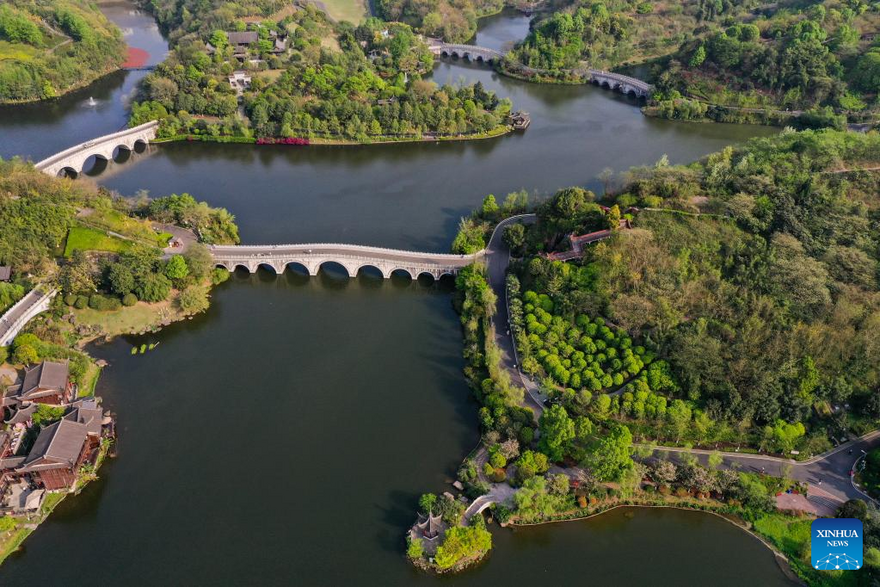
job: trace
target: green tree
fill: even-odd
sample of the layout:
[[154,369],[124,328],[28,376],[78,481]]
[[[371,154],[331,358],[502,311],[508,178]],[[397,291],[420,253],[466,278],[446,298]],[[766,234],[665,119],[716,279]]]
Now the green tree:
[[18,364],[28,365],[33,364],[38,362],[40,358],[36,349],[31,344],[22,344],[20,345],[16,345],[13,357],[14,362]]
[[62,268],[59,279],[63,290],[69,293],[90,293],[96,290],[93,267],[83,251],[75,250],[70,259]]
[[188,314],[195,314],[207,310],[210,304],[208,297],[208,292],[206,288],[202,286],[192,285],[181,291],[178,301],[181,309]]
[[499,207],[493,194],[489,194],[483,200],[481,209],[482,217],[489,219],[493,218],[497,215],[499,211]]
[[615,481],[620,479],[624,473],[632,467],[632,435],[626,426],[616,423],[612,423],[608,426],[606,434],[598,438],[588,449],[583,465],[591,470],[600,481]]
[[426,515],[431,512],[434,511],[437,503],[437,495],[432,493],[427,493],[420,496],[419,501],[419,510]]
[[480,555],[491,549],[491,534],[484,528],[478,526],[458,527],[449,528],[445,534],[443,542],[437,549],[435,556],[435,562],[440,570],[446,570],[463,560]]
[[171,289],[171,283],[165,275],[152,273],[143,277],[135,292],[140,300],[147,302],[158,302],[167,299]]
[[519,223],[515,223],[505,227],[503,234],[503,239],[505,243],[511,251],[519,251],[525,243],[525,238],[526,230],[525,226]]
[[178,283],[184,279],[189,275],[189,269],[184,258],[180,255],[173,255],[168,261],[165,266],[164,271],[165,276],[169,278],[173,283]]
[[575,437],[575,424],[561,404],[555,404],[543,412],[539,421],[539,428],[540,432],[538,446],[541,451],[546,454],[551,461],[557,462],[563,459],[571,442]]
[[416,560],[422,558],[424,554],[423,544],[421,539],[417,538],[412,539],[408,538],[407,552],[407,556],[412,560]]

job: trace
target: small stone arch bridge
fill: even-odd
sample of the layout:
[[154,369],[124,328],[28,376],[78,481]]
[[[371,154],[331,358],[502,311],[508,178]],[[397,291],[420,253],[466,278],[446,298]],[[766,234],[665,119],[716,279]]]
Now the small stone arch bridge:
[[474,45],[454,44],[447,43],[437,40],[432,40],[429,44],[429,48],[435,56],[450,57],[454,57],[462,59],[467,59],[474,62],[497,63],[503,59],[504,53],[499,51]]
[[[434,55],[440,57],[453,57],[470,60],[472,62],[481,62],[493,64],[500,63],[506,54],[493,49],[472,45],[446,43],[438,39],[428,39],[429,48]],[[652,91],[652,86],[643,80],[620,74],[599,70],[587,69],[582,70],[593,84],[639,98],[648,98]],[[536,73],[541,71],[521,65],[524,71]]]
[[596,85],[640,98],[648,98],[652,91],[652,86],[643,80],[620,74],[598,70],[587,69],[590,82]]
[[298,264],[305,268],[311,276],[317,275],[323,264],[332,262],[341,265],[351,277],[355,277],[361,268],[370,267],[378,269],[385,278],[390,278],[395,271],[405,271],[413,280],[426,273],[436,279],[446,275],[456,275],[461,269],[484,257],[484,251],[470,255],[463,255],[417,252],[359,245],[319,243],[315,244],[211,246],[209,248],[216,266],[232,271],[240,266],[253,274],[261,266],[270,268],[280,275],[291,264]]
[[57,176],[66,170],[70,170],[77,174],[81,173],[87,159],[92,156],[111,161],[117,148],[132,151],[140,144],[144,146],[156,138],[156,130],[159,125],[159,121],[152,121],[141,125],[97,138],[65,150],[49,157],[35,164],[36,169],[53,176]]

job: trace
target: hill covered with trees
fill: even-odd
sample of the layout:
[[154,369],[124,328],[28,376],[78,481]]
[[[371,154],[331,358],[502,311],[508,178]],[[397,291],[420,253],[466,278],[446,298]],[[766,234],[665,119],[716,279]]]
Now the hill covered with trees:
[[119,68],[125,59],[126,49],[121,33],[94,5],[83,0],[7,0],[0,5],[0,102],[25,102],[51,98],[85,85],[106,74]]

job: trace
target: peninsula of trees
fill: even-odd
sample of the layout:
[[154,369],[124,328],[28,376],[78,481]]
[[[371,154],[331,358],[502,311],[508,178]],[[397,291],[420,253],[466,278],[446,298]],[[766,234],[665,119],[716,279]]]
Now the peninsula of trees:
[[[616,189],[611,180],[602,198],[580,187],[563,189],[537,205],[535,223],[507,225],[504,235],[512,256],[506,287],[510,334],[495,332],[492,318],[501,303],[482,267],[475,265],[458,274],[456,300],[464,331],[466,373],[479,403],[483,444],[460,466],[459,481],[469,499],[492,499],[492,518],[515,525],[585,517],[621,505],[667,505],[714,511],[737,517],[788,555],[795,572],[811,583],[819,580],[808,559],[808,519],[777,511],[776,496],[788,490],[802,493],[809,488],[791,479],[721,467],[721,453],[711,454],[705,467],[686,451],[673,461],[653,446],[734,449],[803,459],[831,449],[839,438],[864,434],[880,425],[880,376],[875,331],[880,321],[880,233],[878,229],[880,136],[875,133],[788,131],[725,150],[687,166],[670,166],[666,161],[627,172]],[[408,535],[408,554],[418,564],[441,572],[474,562],[490,549],[482,522],[455,499],[425,495],[420,501],[420,519]],[[455,249],[482,248],[497,221],[522,211],[523,195],[513,193],[500,206],[492,195],[461,227]],[[846,502],[837,513],[842,518],[857,510],[869,536],[865,570],[872,578],[880,573],[880,516],[862,503]],[[535,414],[535,406],[510,369],[520,369],[546,401]],[[519,366],[504,361],[497,339],[514,338]],[[606,231],[604,240],[571,250],[579,235]]]
[[314,142],[368,142],[441,138],[478,138],[507,132],[511,104],[478,84],[461,87],[440,86],[420,78],[433,67],[433,57],[425,43],[405,24],[386,24],[373,18],[356,27],[348,23],[334,23],[313,6],[270,14],[275,2],[257,2],[235,11],[202,3],[183,13],[169,12],[161,1],[153,4],[162,26],[171,27],[173,50],[167,60],[145,78],[138,101],[133,105],[131,125],[158,118],[161,122],[159,134],[162,138],[196,138],[225,141]]
[[119,29],[108,21],[95,5],[84,0],[8,0],[0,4],[0,103],[27,102],[52,98],[88,84],[100,77],[119,68],[125,59],[126,47]]

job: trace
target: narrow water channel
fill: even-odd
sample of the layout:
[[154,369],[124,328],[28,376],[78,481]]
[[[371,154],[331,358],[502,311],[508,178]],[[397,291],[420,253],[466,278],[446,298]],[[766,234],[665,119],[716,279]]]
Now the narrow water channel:
[[[152,336],[121,339],[91,351],[110,362],[97,390],[120,421],[119,456],[81,496],[67,500],[0,569],[0,584],[239,585],[403,585],[439,583],[413,570],[403,557],[403,538],[419,493],[446,490],[457,465],[478,441],[477,407],[462,377],[460,323],[451,306],[451,285],[360,277],[350,280],[330,271],[312,279],[295,273],[238,275],[216,290],[209,312]],[[357,147],[295,148],[195,144],[161,145],[127,163],[111,166],[96,180],[128,196],[144,188],[154,195],[185,191],[236,213],[245,242],[340,241],[446,251],[459,219],[491,192],[499,196],[520,188],[543,193],[576,183],[598,188],[595,178],[606,166],[618,171],[667,156],[674,162],[684,162],[752,136],[775,132],[761,127],[671,123],[643,118],[636,103],[595,88],[535,86],[500,77],[486,68],[441,61],[432,76],[440,83],[477,80],[531,113],[534,121],[526,133],[483,142]],[[623,510],[587,521],[516,531],[493,529],[496,549],[481,567],[441,582],[459,585],[592,583],[604,585],[785,585],[771,552],[742,531],[714,517],[685,511]],[[125,99],[142,73],[132,72],[103,80],[79,94],[47,105],[0,111],[0,156],[19,154],[36,159],[117,128],[125,123]],[[107,13],[145,47],[153,42],[161,53],[165,44],[151,20],[123,4]],[[477,42],[500,46],[527,31],[527,18],[506,13],[483,22]],[[150,354],[130,356],[130,346],[144,342],[160,343]],[[90,96],[105,102],[94,109],[80,104]]]

